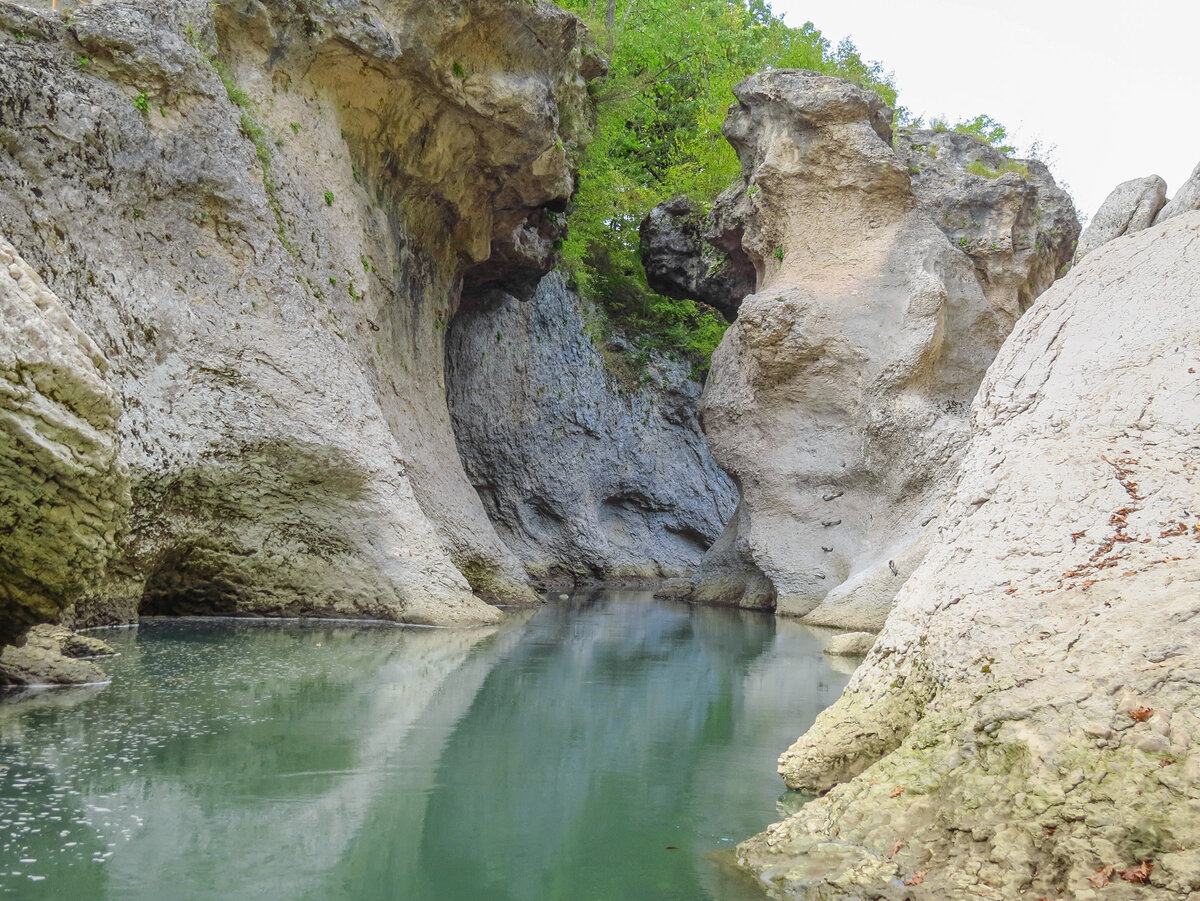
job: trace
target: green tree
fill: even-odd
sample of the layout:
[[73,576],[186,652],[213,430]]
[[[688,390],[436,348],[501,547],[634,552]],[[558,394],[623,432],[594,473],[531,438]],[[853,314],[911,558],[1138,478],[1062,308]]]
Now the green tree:
[[651,206],[683,193],[706,207],[739,174],[738,160],[720,132],[735,84],[753,72],[771,68],[805,68],[840,76],[876,91],[894,106],[896,95],[889,77],[878,63],[864,61],[848,39],[835,47],[810,23],[791,29],[761,0],[608,0],[600,11],[595,0],[562,0],[562,5],[585,19],[610,57],[610,74],[591,87],[598,106],[597,132],[581,161],[580,178],[563,259],[582,294],[596,304],[608,321],[600,329],[617,328],[640,347],[660,349],[691,360],[698,375],[707,370],[708,360],[726,325],[713,311],[690,302],[664,298],[649,292],[638,254],[638,225]]

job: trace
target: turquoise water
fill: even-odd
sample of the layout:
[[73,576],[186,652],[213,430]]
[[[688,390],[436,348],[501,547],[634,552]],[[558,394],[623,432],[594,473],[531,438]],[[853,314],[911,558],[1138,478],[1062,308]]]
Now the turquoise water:
[[122,654],[107,664],[114,681],[105,688],[57,690],[0,702],[0,896],[27,899],[367,901],[556,901],[749,901],[762,896],[727,863],[734,845],[779,817],[789,802],[774,771],[776,756],[837,696],[849,676],[831,670],[815,632],[759,614],[654,601],[644,594],[605,592],[514,615],[499,628],[439,630],[322,622],[153,621],[136,630],[101,632]]

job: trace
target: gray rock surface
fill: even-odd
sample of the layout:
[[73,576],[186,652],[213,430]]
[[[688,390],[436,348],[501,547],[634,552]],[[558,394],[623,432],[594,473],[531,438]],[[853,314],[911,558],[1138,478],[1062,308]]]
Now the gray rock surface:
[[[1016,170],[993,179],[964,172],[972,160],[990,160],[988,148],[960,146],[959,137],[930,136],[941,158],[915,190],[909,164],[891,148],[890,112],[877,97],[844,81],[799,70],[775,70],[742,81],[724,130],[742,160],[743,179],[718,199],[711,218],[739,241],[757,269],[758,291],[747,298],[717,351],[702,402],[702,416],[714,456],[736,480],[743,494],[736,521],[706,557],[693,596],[708,602],[768,606],[814,623],[868,630],[880,628],[898,589],[919,563],[969,433],[968,405],[995,353],[1035,291],[1047,284],[1073,237],[1069,200],[1031,163],[1032,186]],[[979,234],[997,238],[973,258],[951,243],[929,212],[959,208],[969,208]]]
[[128,473],[119,453],[117,422],[122,407],[106,376],[110,366],[97,346],[76,326],[60,302],[31,267],[0,236],[0,645],[14,640],[31,625],[57,619],[67,607],[95,585],[114,549],[130,503]]
[[652,357],[638,386],[622,388],[606,372],[604,356],[588,337],[582,302],[555,272],[545,277],[528,303],[498,291],[482,298],[478,307],[460,312],[451,325],[447,341],[447,391],[458,444],[468,475],[502,538],[534,577],[542,581],[651,580],[690,575],[732,512],[736,499],[735,487],[710,456],[695,413],[701,386],[689,378],[688,366]]
[[108,681],[108,677],[90,658],[101,656],[110,656],[114,653],[112,648],[100,640],[76,634],[61,626],[42,624],[31,627],[18,645],[0,648],[0,685],[13,686],[34,686],[80,684],[92,684]]
[[573,159],[590,116],[584,78],[595,73],[578,20],[550,5],[485,0],[457,7],[403,0],[380,7],[341,0],[323,4],[121,0],[78,6],[67,16],[0,1],[0,225],[112,362],[112,380],[127,403],[120,434],[134,480],[130,534],[101,589],[76,606],[80,624],[131,620],[138,612],[222,612],[377,617],[427,623],[492,622],[499,614],[472,594],[510,603],[535,601],[519,562],[496,535],[457,457],[444,390],[444,333],[458,303],[460,282],[495,283],[547,267],[562,227],[554,216],[573,191]]
[[1200,209],[1200,164],[1198,164],[1191,174],[1189,178],[1159,211],[1154,219],[1154,223],[1157,224],[1180,214]]
[[650,289],[669,297],[698,300],[715,308],[728,320],[732,321],[743,298],[755,290],[755,269],[737,243],[719,251],[710,239],[713,226],[703,218],[701,208],[685,197],[678,197],[660,204],[652,209],[640,225],[640,253]]
[[897,132],[893,147],[908,166],[916,202],[955,245],[969,255],[985,294],[993,306],[1019,316],[1054,282],[1063,266],[1071,260],[1081,228],[1071,196],[1057,185],[1046,166],[1037,159],[1013,159],[971,135],[948,131],[919,130]]
[[1200,721],[1196,688],[1200,683],[1200,466],[1195,425],[1200,416],[1200,213],[1188,213],[1102,247],[1048,291],[1020,322],[996,358],[974,402],[974,432],[932,550],[903,588],[885,628],[844,694],[779,761],[789,787],[829,792],[739,848],[739,857],[779,898],[1194,898],[1200,874]]
[[1153,175],[1124,182],[1113,189],[1092,218],[1079,240],[1074,259],[1076,264],[1094,250],[1117,237],[1138,232],[1155,222],[1164,206],[1167,184],[1161,177]]

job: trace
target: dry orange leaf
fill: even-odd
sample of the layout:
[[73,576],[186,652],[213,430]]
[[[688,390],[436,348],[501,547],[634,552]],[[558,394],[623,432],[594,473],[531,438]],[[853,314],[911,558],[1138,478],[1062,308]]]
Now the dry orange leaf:
[[1145,707],[1140,707],[1130,712],[1129,716],[1136,722],[1143,722],[1148,719],[1154,713],[1153,708]]
[[901,784],[895,788],[889,795],[890,798],[894,798],[900,796],[905,790],[905,784]]
[[1108,885],[1115,870],[1114,865],[1106,865],[1087,878],[1097,888],[1101,888]]
[[887,859],[892,859],[895,855],[901,848],[904,844],[904,840],[899,838],[895,843],[892,849],[887,855]]
[[927,869],[917,871],[911,876],[903,882],[905,886],[914,886],[922,884],[929,871]]
[[1133,883],[1147,883],[1154,864],[1144,861],[1136,867],[1126,869],[1119,872],[1121,879]]

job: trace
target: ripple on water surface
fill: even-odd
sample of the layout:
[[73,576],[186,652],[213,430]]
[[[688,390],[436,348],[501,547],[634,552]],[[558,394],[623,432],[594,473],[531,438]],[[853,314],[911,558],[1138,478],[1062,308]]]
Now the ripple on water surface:
[[638,898],[734,901],[757,897],[755,889],[723,865],[718,855],[780,815],[775,758],[841,690],[848,677],[830,669],[814,631],[757,614],[652,601],[644,594],[606,592],[516,615],[499,627],[464,630],[414,629],[328,622],[156,621],[105,636],[121,653],[107,664],[114,681],[108,687],[31,693],[0,702],[0,896],[28,899],[279,899],[449,901],[595,901]]

